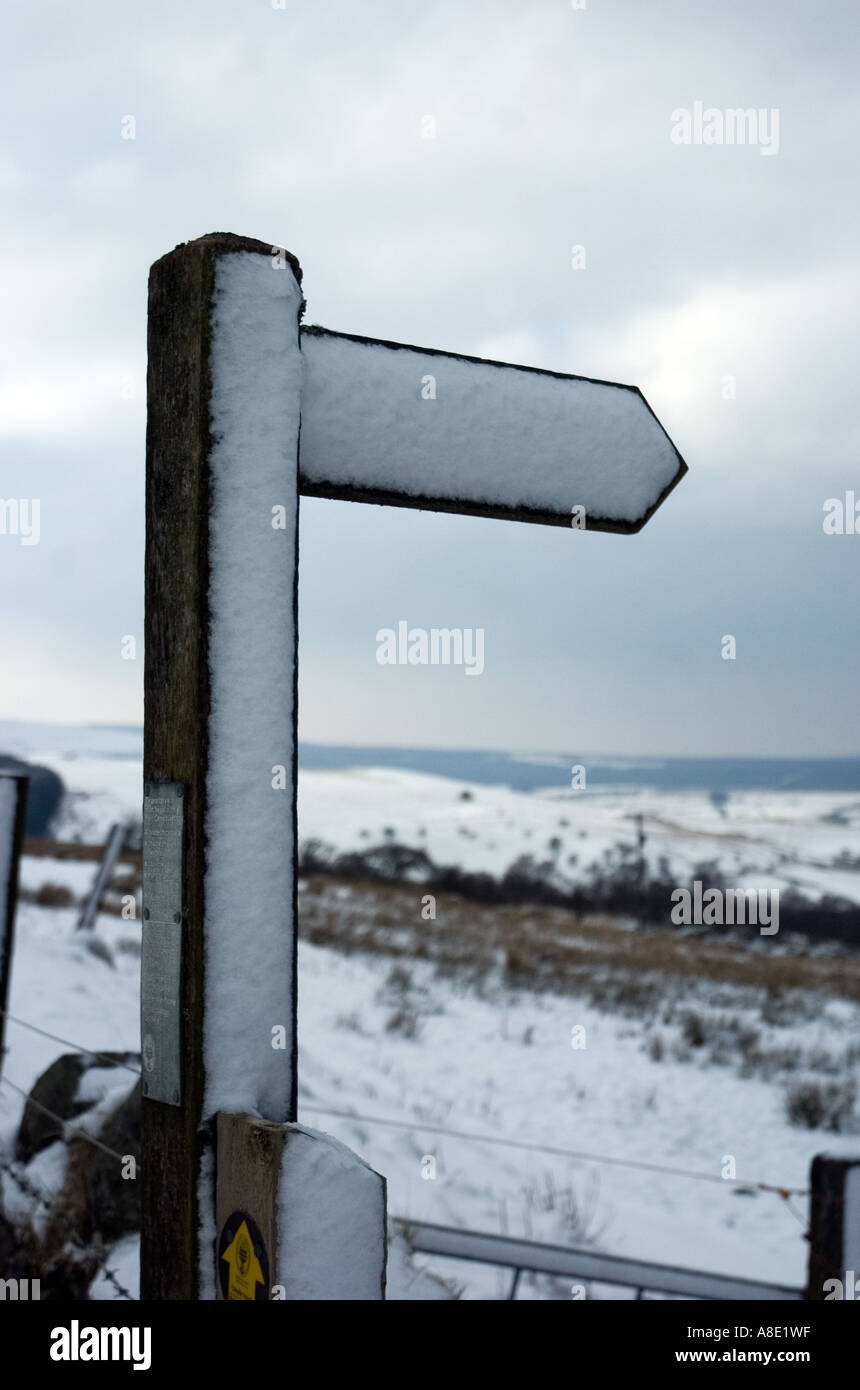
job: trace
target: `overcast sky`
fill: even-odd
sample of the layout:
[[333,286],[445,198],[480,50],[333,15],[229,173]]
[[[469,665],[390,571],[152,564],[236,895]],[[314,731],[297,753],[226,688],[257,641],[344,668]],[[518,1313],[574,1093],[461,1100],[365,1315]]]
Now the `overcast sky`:
[[[751,0],[589,0],[581,10],[566,0],[371,0],[356,6],[324,0],[154,0],[7,6],[3,50],[0,498],[41,499],[39,544],[0,534],[0,716],[65,721],[129,722],[142,720],[142,662],[121,659],[123,636],[142,638],[146,289],[149,264],[177,243],[219,229],[287,246],[303,263],[308,323],[639,385],[691,470],[639,536],[620,536],[307,500],[301,516],[301,736],[319,741],[631,753],[857,754],[860,635],[857,595],[860,535],[825,535],[823,502],[860,488],[858,460],[857,9],[853,3],[789,4]],[[375,632],[397,623],[485,629],[485,674],[473,679],[457,668],[378,666]],[[765,111],[772,152],[760,144],[677,144],[678,112],[696,104]],[[726,634],[736,637],[736,660],[720,655]],[[585,247],[585,268],[572,269],[572,246]]]

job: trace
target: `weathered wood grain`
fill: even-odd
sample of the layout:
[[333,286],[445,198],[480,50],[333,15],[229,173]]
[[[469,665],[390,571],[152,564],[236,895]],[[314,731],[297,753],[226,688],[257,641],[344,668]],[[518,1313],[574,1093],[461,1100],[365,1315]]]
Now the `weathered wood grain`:
[[[141,1299],[197,1299],[199,1270],[197,1187],[202,1145],[200,1122],[203,1094],[203,1020],[205,812],[208,720],[210,705],[208,624],[210,473],[210,314],[217,256],[225,252],[248,251],[271,255],[271,247],[260,241],[218,232],[181,245],[152,265],[149,282],[146,473],[144,781],[184,783],[186,803],[184,962],[181,995],[183,1042],[182,1104],[178,1107],[142,1100],[142,1149]],[[295,258],[287,256],[298,281],[302,275]]]

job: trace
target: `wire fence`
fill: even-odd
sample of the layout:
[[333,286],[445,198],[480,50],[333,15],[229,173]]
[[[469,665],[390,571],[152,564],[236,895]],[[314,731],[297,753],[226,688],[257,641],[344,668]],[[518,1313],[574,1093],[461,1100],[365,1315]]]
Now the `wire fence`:
[[32,1095],[12,1081],[7,1077],[1,1076],[0,1083],[9,1087],[24,1099],[27,1104],[31,1105],[54,1121],[59,1129],[58,1138],[67,1143],[76,1138],[83,1139],[111,1157],[123,1162],[126,1156],[118,1153],[107,1146],[94,1136],[82,1129],[72,1127],[69,1122],[35,1099]]
[[445,1137],[500,1146],[610,1166],[617,1166],[726,1185],[731,1183],[746,1188],[752,1188],[777,1194],[786,1201],[792,1196],[809,1196],[809,1188],[796,1188],[743,1178],[728,1178],[695,1170],[588,1152],[500,1137],[450,1129],[417,1119],[407,1121],[367,1115],[307,1103],[299,1107],[303,1110],[349,1120],[406,1130],[423,1129]]
[[[37,1207],[59,1223],[74,1248],[88,1258],[99,1258],[101,1253],[96,1244],[83,1241],[74,1225],[57,1206],[53,1198],[38,1186],[22,1171],[21,1166],[0,1155],[0,1168]],[[127,1157],[106,1145],[94,1135],[68,1121],[36,1099],[29,1092],[5,1075],[0,1075],[0,1083],[21,1097],[25,1102],[53,1121],[57,1128],[57,1139],[67,1144],[74,1139],[81,1139],[122,1164]],[[108,1054],[85,1048],[15,1016],[4,1010],[0,1010],[7,1020],[42,1036],[47,1037],[84,1055],[139,1075],[138,1071]],[[115,1271],[103,1264],[98,1272],[114,1287],[119,1297],[131,1301],[136,1301],[135,1296],[122,1284]]]
[[69,1047],[78,1052],[104,1061],[108,1065],[122,1067],[135,1075],[140,1075],[140,1069],[132,1067],[125,1063],[117,1061],[115,1056],[92,1049],[83,1048],[80,1045],[17,1017],[1,1007],[0,1012],[7,1020],[26,1028],[33,1032]]
[[[792,1205],[791,1197],[809,1197],[809,1189],[744,1178],[728,1178],[687,1168],[504,1137],[454,1129],[419,1118],[399,1119],[306,1102],[299,1105],[303,1113],[319,1114],[349,1122],[408,1132],[418,1130],[458,1141],[483,1144],[604,1166],[614,1166],[668,1176],[756,1190],[777,1195],[796,1219],[805,1227],[807,1218]],[[122,1164],[125,1157],[82,1128],[71,1124],[4,1075],[0,1081],[56,1124],[59,1138],[66,1143],[75,1138],[82,1139]],[[14,1166],[0,1156],[0,1167],[38,1206],[60,1221],[74,1247],[89,1257],[98,1252],[83,1241],[63,1213],[57,1211],[54,1202]],[[10,1022],[70,1048],[78,1053],[139,1076],[141,1070],[106,1053],[85,1047],[1,1009]],[[134,1301],[134,1297],[122,1284],[113,1270],[104,1265],[100,1272],[121,1298]]]
[[[706,1173],[694,1169],[572,1149],[559,1146],[453,1129],[419,1118],[401,1119],[371,1115],[300,1101],[300,1109],[305,1112],[321,1114],[348,1121],[407,1131],[422,1130],[444,1137],[462,1141],[503,1147],[605,1166],[615,1166],[669,1176],[720,1184],[724,1188],[732,1186],[771,1193],[778,1196],[799,1220],[805,1219],[790,1204],[791,1197],[809,1197],[809,1189],[741,1177],[725,1178],[720,1174]],[[90,1056],[140,1077],[140,1070],[105,1053],[88,1048],[52,1033],[1,1009],[9,1021],[54,1040],[86,1056]],[[21,1088],[15,1087],[23,1095],[27,1095]]]
[[[12,1163],[0,1155],[0,1170],[14,1181],[22,1193],[27,1196],[41,1209],[53,1219],[59,1222],[75,1249],[88,1257],[99,1257],[100,1253],[95,1244],[88,1244],[82,1240],[77,1230],[64,1214],[56,1209],[55,1203]],[[134,1296],[120,1281],[115,1271],[104,1265],[99,1269],[103,1277],[116,1289],[119,1296],[129,1301],[137,1301]]]

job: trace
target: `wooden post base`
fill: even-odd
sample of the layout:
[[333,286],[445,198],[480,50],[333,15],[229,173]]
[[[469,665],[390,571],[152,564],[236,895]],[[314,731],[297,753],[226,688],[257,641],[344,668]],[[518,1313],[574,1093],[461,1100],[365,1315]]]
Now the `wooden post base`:
[[276,1124],[250,1115],[220,1113],[217,1118],[215,1298],[237,1300],[377,1301],[385,1298],[386,1248],[386,1180],[334,1138],[297,1124]]

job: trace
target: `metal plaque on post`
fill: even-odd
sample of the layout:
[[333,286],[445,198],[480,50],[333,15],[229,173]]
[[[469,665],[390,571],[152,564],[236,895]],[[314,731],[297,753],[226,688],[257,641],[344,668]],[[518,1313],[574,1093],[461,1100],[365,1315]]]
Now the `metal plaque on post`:
[[143,892],[141,1018],[142,1093],[146,1098],[174,1105],[181,1104],[181,1029],[180,996],[185,903],[183,899],[184,787],[181,783],[146,783],[143,806]]

